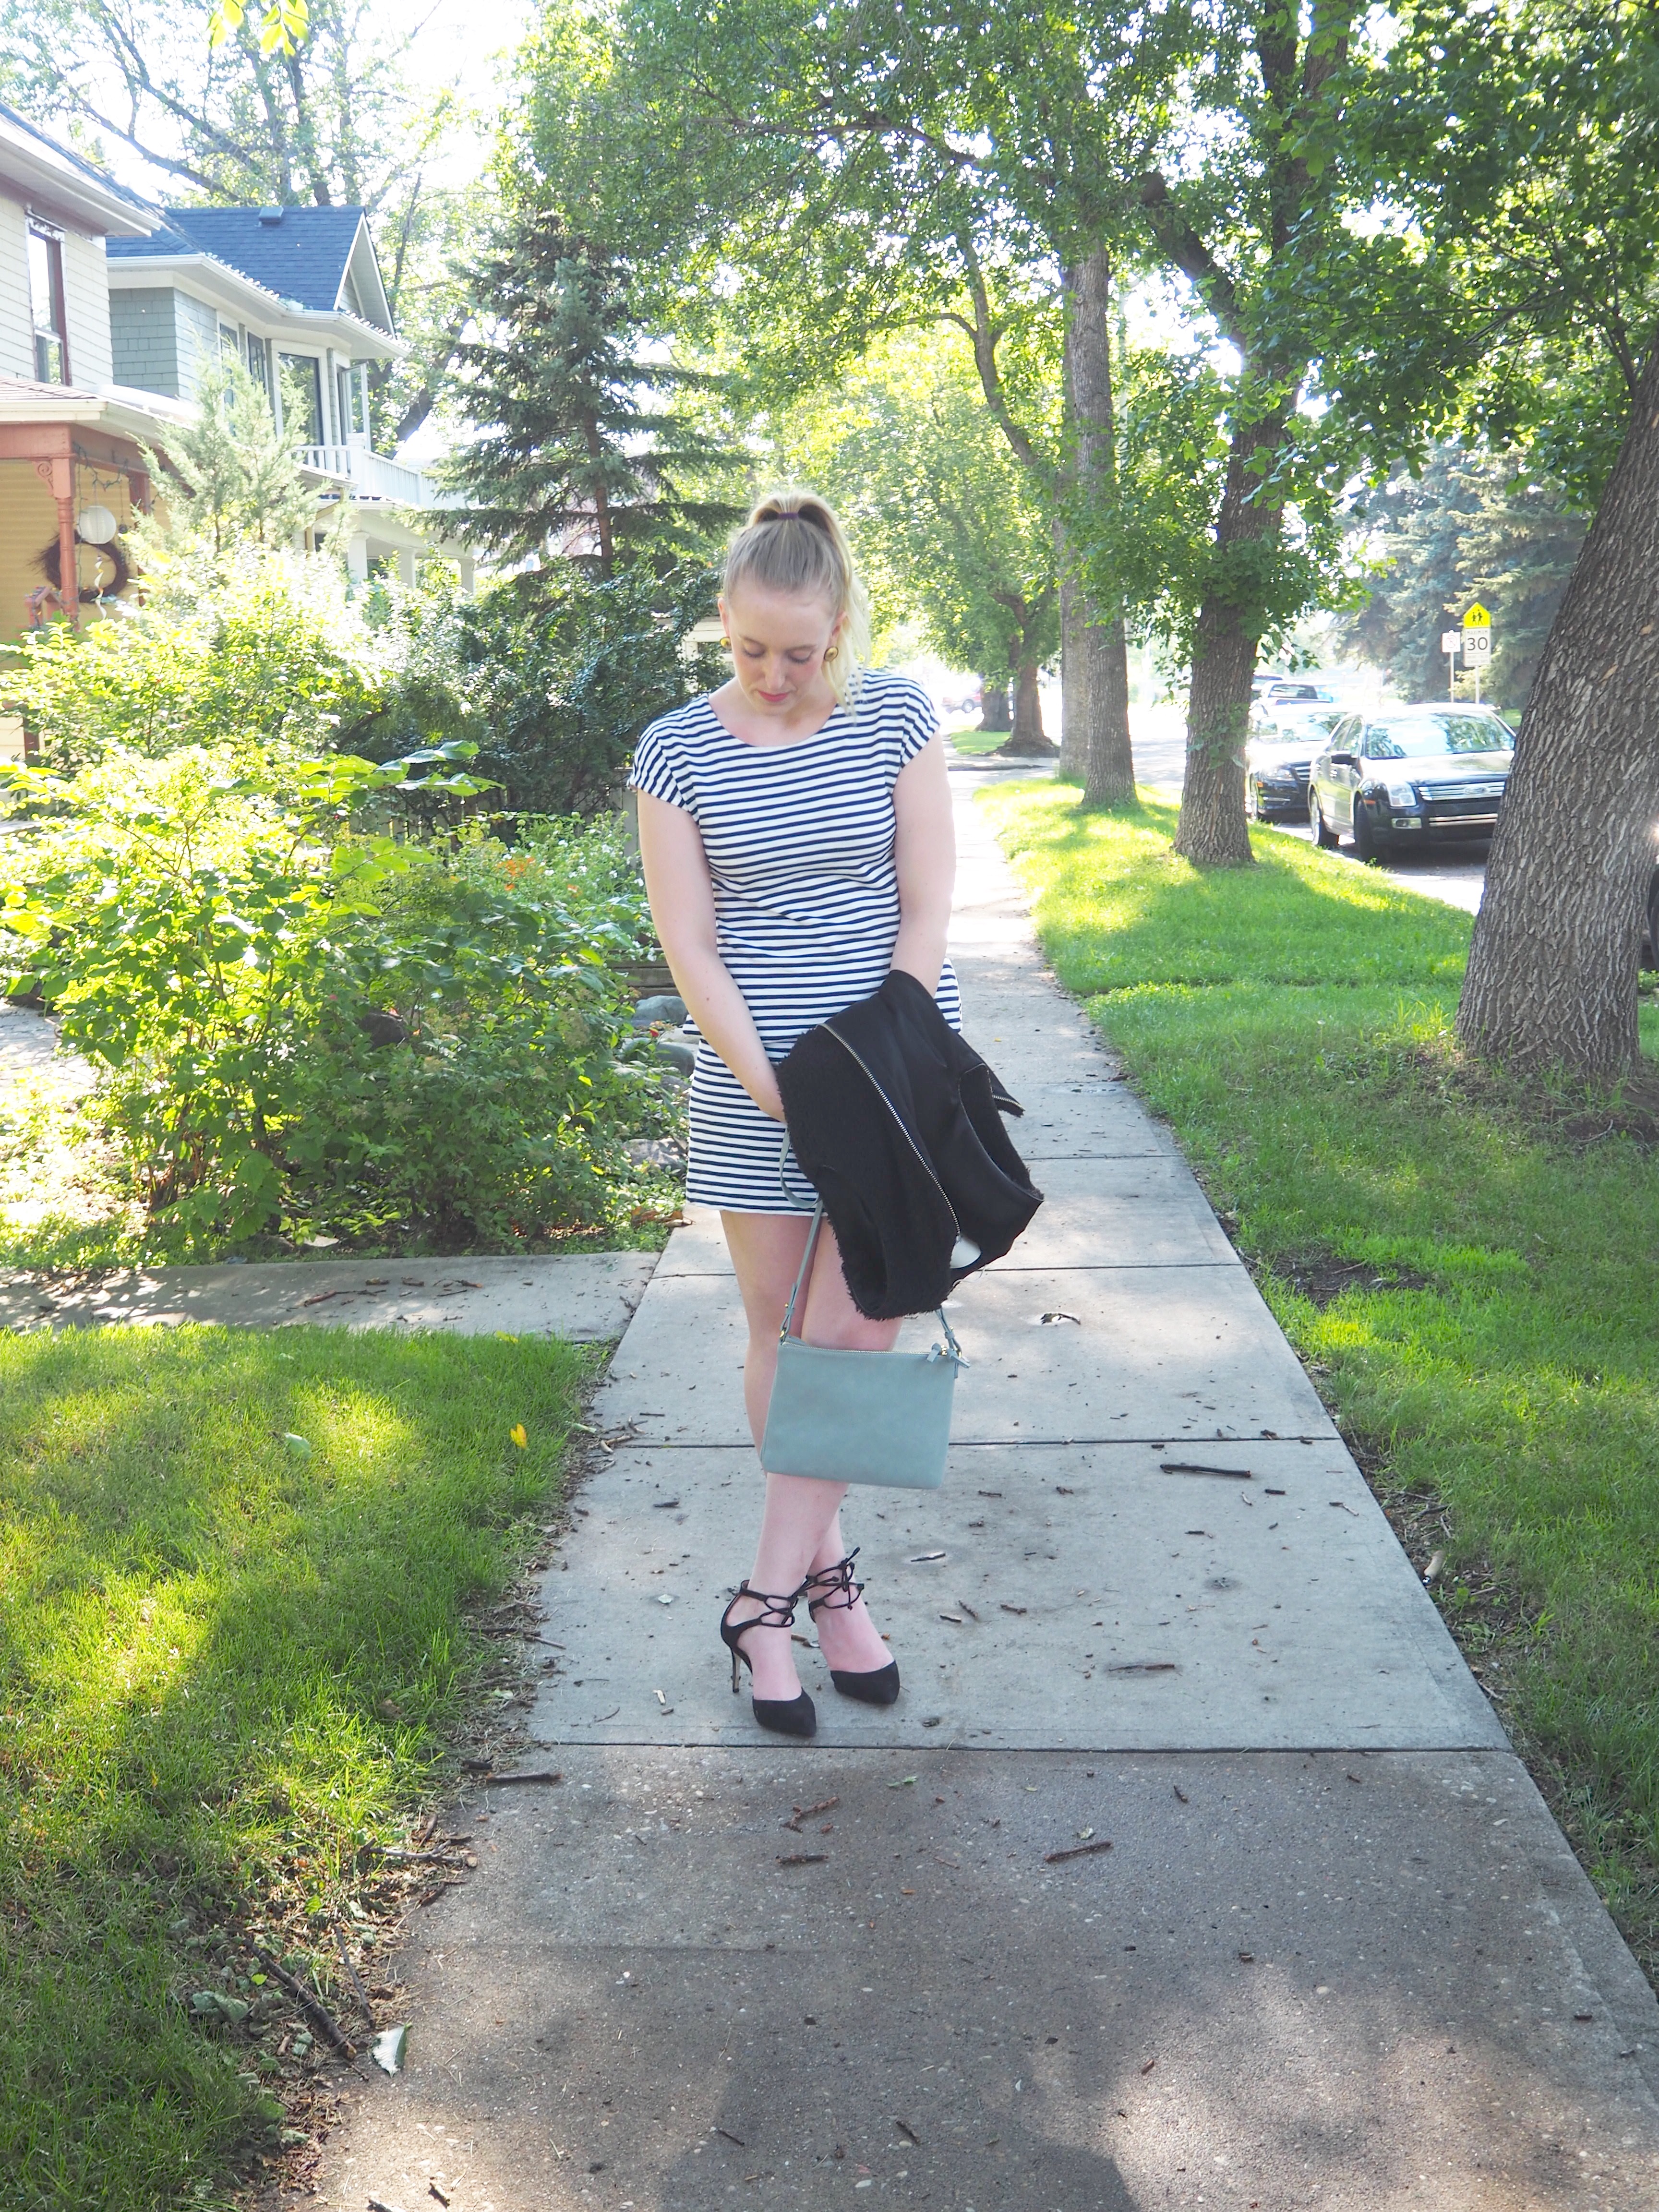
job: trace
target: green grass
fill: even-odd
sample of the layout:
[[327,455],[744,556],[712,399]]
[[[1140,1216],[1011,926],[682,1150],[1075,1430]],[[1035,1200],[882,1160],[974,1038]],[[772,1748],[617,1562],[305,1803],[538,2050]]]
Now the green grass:
[[[1197,872],[1171,852],[1174,809],[1149,804],[1127,816],[1082,813],[1071,790],[1027,786],[981,795],[1036,896],[1036,924],[1061,982],[1083,997],[1151,1109],[1169,1121],[1325,1397],[1393,1503],[1414,1492],[1443,1502],[1451,1529],[1441,1603],[1468,1645],[1490,1637],[1493,1611],[1476,1593],[1490,1573],[1503,1599],[1492,1677],[1509,1721],[1607,1901],[1651,1972],[1659,1958],[1659,1154],[1583,1110],[1595,1102],[1534,1091],[1465,1064],[1450,1034],[1471,924],[1462,914],[1272,831],[1255,832],[1255,870]],[[1322,1262],[1363,1263],[1352,1285],[1303,1295]],[[1653,1009],[1644,1007],[1644,1048],[1657,1042]]]
[[[526,1516],[546,1512],[592,1355],[557,1343],[289,1330],[271,1334],[190,1328],[0,1336],[0,2184],[6,2212],[143,2212],[210,2201],[282,2117],[246,2033],[200,2026],[187,2001],[204,1984],[234,1990],[249,1927],[280,1932],[348,1893],[363,1844],[389,1835],[431,1777],[480,1664],[465,1607],[501,1586],[525,1540]],[[306,1950],[331,1943],[325,1920]]]

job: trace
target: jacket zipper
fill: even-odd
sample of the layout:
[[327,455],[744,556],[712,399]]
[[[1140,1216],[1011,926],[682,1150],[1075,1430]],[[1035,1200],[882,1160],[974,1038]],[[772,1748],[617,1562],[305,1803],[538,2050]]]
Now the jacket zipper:
[[930,1163],[906,1125],[902,1116],[861,1055],[826,1021],[822,1026],[849,1054],[865,1074],[911,1148],[922,1169],[934,1186],[951,1216],[956,1237],[961,1240],[963,1233],[958,1218]]

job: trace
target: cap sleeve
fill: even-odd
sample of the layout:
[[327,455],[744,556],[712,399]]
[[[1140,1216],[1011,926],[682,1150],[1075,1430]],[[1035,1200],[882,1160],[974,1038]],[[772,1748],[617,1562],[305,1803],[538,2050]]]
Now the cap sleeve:
[[648,726],[638,741],[628,780],[629,787],[679,809],[695,814],[692,793],[664,725],[658,722]]
[[895,775],[923,750],[937,732],[939,725],[932,698],[921,684],[907,680],[895,705],[896,738]]

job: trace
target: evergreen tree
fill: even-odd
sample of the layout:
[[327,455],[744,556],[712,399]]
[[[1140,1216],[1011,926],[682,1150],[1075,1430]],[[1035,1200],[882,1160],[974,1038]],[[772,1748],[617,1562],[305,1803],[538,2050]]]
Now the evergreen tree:
[[[1434,448],[1419,477],[1400,470],[1372,502],[1365,520],[1389,565],[1358,611],[1338,628],[1337,640],[1361,659],[1389,672],[1398,690],[1413,700],[1445,696],[1448,669],[1438,647],[1441,633],[1460,625],[1466,608],[1478,600],[1493,614],[1494,653],[1482,695],[1518,714],[1524,704],[1585,531],[1585,524],[1555,489],[1537,481],[1514,456],[1469,449],[1453,441]],[[1459,691],[1473,697],[1473,681],[1460,677]]]
[[584,560],[605,579],[641,552],[689,553],[737,516],[735,507],[711,495],[732,458],[664,395],[708,390],[708,380],[670,362],[642,358],[649,337],[630,299],[627,265],[602,247],[573,236],[557,216],[536,212],[514,223],[472,273],[472,296],[489,305],[485,329],[459,347],[453,400],[474,432],[448,463],[449,479],[469,502],[459,526],[484,546],[509,556],[567,554]]
[[[238,544],[288,545],[318,519],[318,494],[303,478],[292,453],[276,429],[269,398],[237,359],[227,354],[204,368],[197,386],[198,415],[194,422],[168,432],[164,457],[147,456],[166,518],[160,534],[177,551],[185,538],[193,538],[216,559]],[[303,420],[303,407],[295,401],[291,419]]]

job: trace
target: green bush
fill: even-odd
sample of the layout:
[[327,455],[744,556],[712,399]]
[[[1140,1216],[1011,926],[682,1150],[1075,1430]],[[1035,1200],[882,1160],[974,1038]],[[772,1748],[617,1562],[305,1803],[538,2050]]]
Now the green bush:
[[198,547],[163,561],[143,605],[131,605],[82,630],[58,623],[24,638],[6,675],[6,694],[20,706],[50,764],[66,773],[121,751],[157,758],[198,745],[219,749],[226,763],[252,764],[274,747],[296,757],[320,750],[385,707],[398,684],[400,635],[370,629],[348,597],[346,580],[334,564],[319,557],[248,546],[215,562]]
[[649,720],[717,686],[725,672],[714,653],[690,647],[691,627],[714,610],[715,584],[712,570],[687,563],[660,577],[641,564],[605,581],[588,577],[572,562],[514,578],[458,611],[456,649],[462,684],[480,744],[479,766],[499,781],[513,807],[536,814],[594,814],[611,805],[640,732]]
[[21,850],[0,910],[0,964],[57,1007],[64,1041],[99,1071],[92,1110],[121,1146],[154,1219],[187,1250],[283,1229],[459,1243],[525,1239],[602,1221],[615,1204],[630,1133],[663,1125],[669,1108],[653,1066],[630,1055],[623,968],[642,951],[649,924],[616,828],[540,827],[513,854],[477,826],[428,844],[401,842],[362,825],[393,791],[456,796],[478,788],[456,765],[471,748],[456,744],[382,766],[343,755],[236,778],[198,747],[155,762],[118,752],[69,778],[25,768],[6,775],[40,814],[12,842]]

